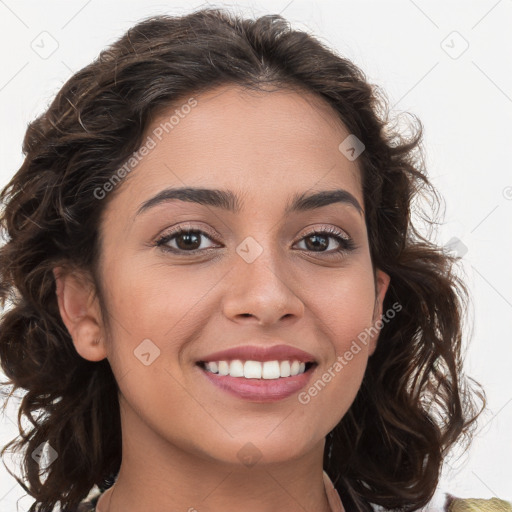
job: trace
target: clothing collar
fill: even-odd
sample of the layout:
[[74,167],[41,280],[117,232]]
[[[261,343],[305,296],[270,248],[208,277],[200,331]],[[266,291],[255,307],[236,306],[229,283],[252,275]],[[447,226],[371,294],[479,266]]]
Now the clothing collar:
[[[345,512],[341,499],[338,492],[334,486],[329,476],[324,469],[323,474],[323,479],[326,493],[331,512]],[[109,501],[106,497],[106,495],[111,495],[108,489],[99,499],[95,509],[96,512],[100,512],[103,510],[99,505],[104,506],[105,501]]]

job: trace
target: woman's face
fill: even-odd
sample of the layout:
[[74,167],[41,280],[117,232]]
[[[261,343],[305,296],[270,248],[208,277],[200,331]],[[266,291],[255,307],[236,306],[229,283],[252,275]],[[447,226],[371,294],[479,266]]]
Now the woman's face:
[[[190,108],[174,107],[153,120],[144,138],[147,150],[106,208],[101,226],[102,246],[100,273],[111,326],[108,342],[101,344],[119,385],[123,429],[151,428],[160,438],[202,458],[238,464],[250,459],[274,462],[296,458],[322,445],[325,435],[342,419],[355,397],[377,338],[360,344],[357,337],[379,319],[389,277],[379,271],[375,283],[365,224],[361,178],[357,160],[347,158],[338,146],[350,135],[327,106],[315,97],[292,91],[253,92],[226,86],[195,96]],[[264,349],[284,344],[283,352],[223,356],[225,360],[240,359],[229,368],[274,377],[273,370],[287,372],[287,360],[298,359],[290,350],[305,351],[316,364],[301,376],[259,379],[211,374],[197,362],[222,360],[213,353],[248,346]],[[215,193],[189,191],[187,196],[153,199],[166,190],[184,189],[219,190]],[[338,200],[295,201],[320,192],[342,190]],[[88,353],[75,339],[78,352]],[[179,235],[179,229],[196,231]],[[262,360],[279,361],[262,366]]]

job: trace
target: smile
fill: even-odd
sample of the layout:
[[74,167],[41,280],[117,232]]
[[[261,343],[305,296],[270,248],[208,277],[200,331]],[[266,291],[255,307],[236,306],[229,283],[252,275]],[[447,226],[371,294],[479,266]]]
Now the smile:
[[278,360],[261,362],[252,360],[243,361],[238,360],[227,361],[223,360],[215,362],[200,362],[200,364],[205,370],[215,374],[240,378],[251,379],[266,379],[270,380],[274,379],[285,378],[302,374],[315,363],[309,362],[307,363],[296,360],[291,361],[287,360],[279,361]]
[[196,363],[203,375],[207,378],[208,382],[228,393],[242,399],[255,402],[275,402],[286,398],[298,392],[306,386],[312,375],[317,364],[316,362],[282,361],[271,361],[235,360],[229,361],[222,360],[206,362],[202,361]]

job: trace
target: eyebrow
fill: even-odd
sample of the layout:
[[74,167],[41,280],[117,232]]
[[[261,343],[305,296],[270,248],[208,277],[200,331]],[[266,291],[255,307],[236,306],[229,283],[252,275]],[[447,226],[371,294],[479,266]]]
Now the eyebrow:
[[[203,205],[221,208],[233,213],[239,213],[243,205],[238,197],[234,192],[227,190],[187,187],[181,188],[171,188],[165,189],[160,192],[140,205],[136,215],[165,202],[176,200],[191,202]],[[349,192],[343,189],[335,189],[311,193],[295,193],[288,201],[285,210],[286,215],[291,213],[307,211],[319,208],[336,203],[341,203],[353,206],[361,216],[364,212],[357,199]]]

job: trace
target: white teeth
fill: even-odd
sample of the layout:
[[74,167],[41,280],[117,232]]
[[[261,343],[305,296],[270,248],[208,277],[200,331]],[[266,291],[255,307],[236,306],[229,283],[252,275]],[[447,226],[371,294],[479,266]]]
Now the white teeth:
[[262,379],[276,379],[280,377],[280,366],[278,361],[269,361],[263,363],[262,370]]
[[306,363],[296,360],[290,361],[286,360],[280,361],[275,360],[263,362],[250,360],[244,362],[240,360],[229,361],[205,362],[205,370],[225,376],[237,377],[249,379],[266,379],[270,380],[275,379],[298,375],[305,372]]
[[262,375],[262,365],[260,362],[256,361],[250,361],[250,360],[245,362],[244,367],[244,377],[247,379],[252,378],[256,378],[260,379]]
[[290,368],[290,362],[288,361],[282,361],[280,364],[280,376],[283,377],[288,377],[291,375]]
[[244,364],[239,360],[232,360],[230,364],[230,370],[229,372],[230,376],[235,377],[244,377]]
[[227,361],[219,361],[218,366],[218,373],[221,375],[228,375],[229,373],[229,365]]

